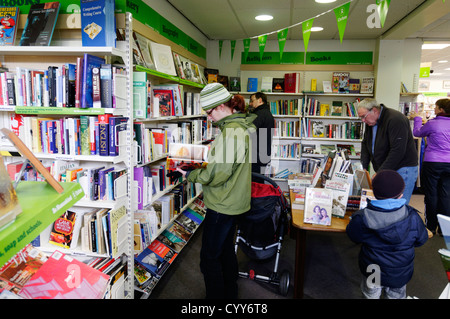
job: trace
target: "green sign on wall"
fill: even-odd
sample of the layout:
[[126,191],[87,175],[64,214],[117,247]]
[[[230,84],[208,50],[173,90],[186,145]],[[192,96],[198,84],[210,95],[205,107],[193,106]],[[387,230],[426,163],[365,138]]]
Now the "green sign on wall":
[[305,64],[326,65],[373,65],[373,52],[367,51],[357,51],[355,52],[307,52]]
[[243,51],[241,57],[241,64],[304,64],[304,52],[284,52],[281,61],[280,58],[280,52],[264,52],[261,60],[259,52],[248,52],[246,59]]

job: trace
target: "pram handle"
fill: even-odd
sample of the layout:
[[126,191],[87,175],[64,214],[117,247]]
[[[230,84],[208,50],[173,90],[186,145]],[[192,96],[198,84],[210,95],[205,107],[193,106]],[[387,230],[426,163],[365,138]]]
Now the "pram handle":
[[269,183],[276,188],[279,186],[270,178],[264,175],[258,173],[252,172],[252,179],[253,181],[255,177],[256,178],[263,179],[265,181]]

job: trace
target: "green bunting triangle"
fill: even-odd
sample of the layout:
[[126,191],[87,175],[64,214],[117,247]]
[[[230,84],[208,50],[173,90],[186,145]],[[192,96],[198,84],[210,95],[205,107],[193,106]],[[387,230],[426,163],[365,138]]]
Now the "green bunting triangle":
[[244,51],[244,55],[242,63],[246,63],[245,62],[247,58],[250,47],[251,39],[243,39]]
[[348,18],[349,10],[350,6],[350,2],[347,3],[339,7],[334,9],[334,12],[336,17],[339,33],[340,39],[341,44],[342,42],[343,38]]
[[377,0],[376,3],[378,7],[378,12],[380,17],[381,27],[384,27],[384,25],[388,11],[390,3],[390,0]]
[[230,41],[231,47],[231,61],[233,60],[235,48],[236,46],[236,40],[232,40]]
[[262,36],[258,36],[258,41],[260,56],[260,61],[262,61],[263,56],[266,43],[267,39],[267,35],[260,35]]
[[307,51],[308,45],[311,32],[312,25],[314,20],[314,18],[311,19],[306,21],[305,20],[302,24],[302,29],[304,45],[305,49],[305,54]]
[[287,39],[288,29],[287,27],[286,29],[285,29],[278,31],[277,36],[278,36],[278,40],[280,55],[280,62],[282,59],[282,57],[286,40]]
[[223,40],[219,40],[219,58],[221,58],[222,49],[223,45]]

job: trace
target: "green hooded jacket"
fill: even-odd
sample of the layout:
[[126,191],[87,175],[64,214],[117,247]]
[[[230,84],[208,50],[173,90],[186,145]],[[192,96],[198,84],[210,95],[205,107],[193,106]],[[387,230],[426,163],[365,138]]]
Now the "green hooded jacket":
[[204,168],[191,171],[187,176],[188,181],[202,184],[205,206],[220,213],[228,215],[236,215],[244,213],[250,209],[251,191],[251,152],[252,148],[251,137],[256,131],[255,127],[252,123],[256,116],[253,114],[248,115],[239,113],[235,113],[213,123],[220,128],[221,132],[212,143],[208,155],[208,165]]

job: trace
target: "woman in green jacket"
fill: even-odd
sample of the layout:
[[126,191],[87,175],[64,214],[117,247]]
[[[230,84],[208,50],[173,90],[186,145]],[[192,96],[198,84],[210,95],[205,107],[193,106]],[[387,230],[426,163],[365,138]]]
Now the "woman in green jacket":
[[208,156],[208,165],[204,168],[198,169],[188,172],[180,171],[191,182],[202,184],[205,205],[207,209],[203,230],[202,245],[200,256],[200,267],[204,277],[207,299],[229,298],[237,298],[238,265],[234,247],[234,238],[236,226],[236,217],[250,210],[251,188],[251,139],[256,130],[252,123],[256,116],[233,112],[235,108],[243,109],[237,104],[244,103],[242,99],[233,97],[220,83],[212,83],[205,86],[200,95],[200,104],[214,124],[219,127],[222,132],[213,140]]

